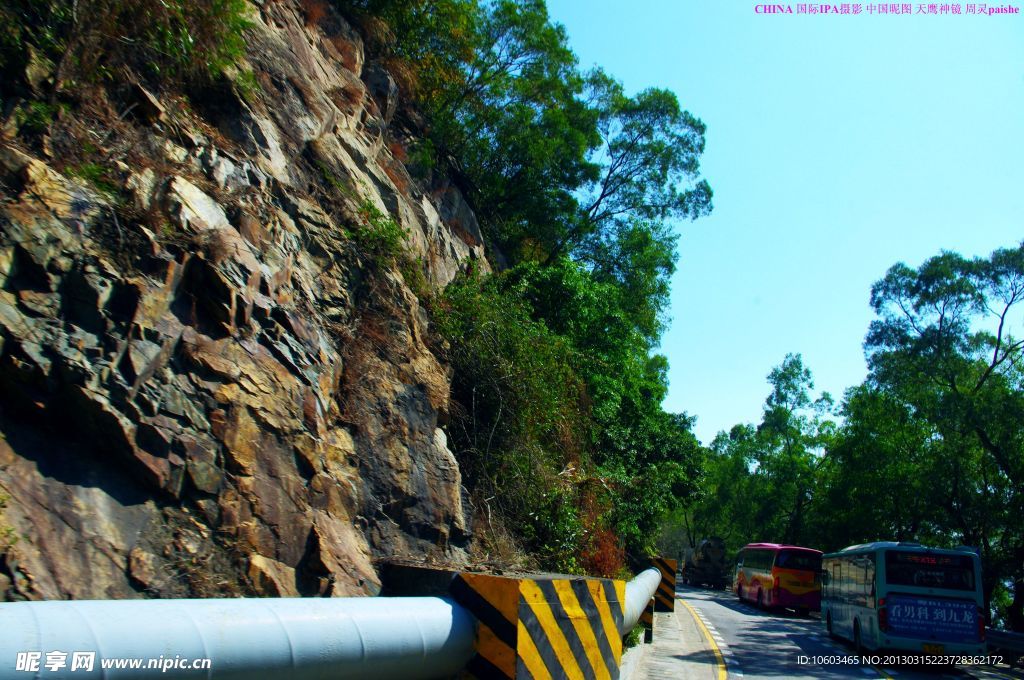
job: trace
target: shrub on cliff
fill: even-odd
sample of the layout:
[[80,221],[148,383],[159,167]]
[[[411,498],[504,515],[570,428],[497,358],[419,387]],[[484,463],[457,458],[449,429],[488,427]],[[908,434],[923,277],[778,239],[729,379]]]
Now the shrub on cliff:
[[589,425],[583,400],[582,384],[574,369],[577,359],[571,346],[531,317],[529,309],[517,295],[504,289],[501,276],[485,278],[474,275],[453,281],[434,309],[439,331],[449,344],[448,359],[455,369],[451,393],[456,406],[448,433],[470,486],[476,490],[477,501],[500,516],[547,566],[563,570],[578,570],[574,560],[582,533],[574,482]]
[[126,67],[136,73],[153,78],[193,77],[215,74],[244,54],[243,30],[249,25],[245,17],[246,0],[6,0],[0,7],[0,71],[6,84],[19,83],[38,87],[40,82],[30,83],[32,72],[43,74],[51,97],[77,83],[120,77],[119,69]]
[[[709,213],[712,190],[698,175],[705,125],[681,107],[673,92],[652,87],[629,97],[620,83],[598,69],[584,74],[570,48],[564,28],[550,21],[543,0],[335,0],[337,7],[361,25],[371,52],[399,81],[407,126],[418,127],[427,140],[420,148],[458,182],[480,220],[489,244],[501,250],[514,268],[486,284],[473,278],[453,286],[446,295],[440,326],[453,347],[454,401],[464,409],[454,439],[473,484],[500,509],[530,547],[565,567],[570,555],[590,555],[588,568],[610,571],[594,560],[612,529],[634,553],[649,549],[659,517],[692,491],[698,448],[687,416],[666,414],[660,406],[667,387],[665,359],[653,353],[659,344],[675,258],[672,222]],[[578,490],[598,480],[586,501]]]

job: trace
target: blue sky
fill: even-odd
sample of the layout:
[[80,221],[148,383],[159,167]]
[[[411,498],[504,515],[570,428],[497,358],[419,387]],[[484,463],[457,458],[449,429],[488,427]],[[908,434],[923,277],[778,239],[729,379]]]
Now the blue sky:
[[981,256],[1024,239],[1024,17],[1018,16],[860,16],[757,15],[753,4],[734,0],[612,1],[549,0],[550,17],[565,26],[582,66],[601,65],[633,92],[653,86],[670,88],[708,127],[702,169],[715,191],[713,216],[680,225],[680,267],[673,280],[671,326],[661,345],[671,364],[667,409],[698,416],[696,435],[705,443],[737,422],[758,422],[768,389],[765,376],[789,352],[800,352],[818,387],[836,396],[865,377],[862,341],[872,317],[868,302],[870,286],[899,260],[915,266],[943,249]]

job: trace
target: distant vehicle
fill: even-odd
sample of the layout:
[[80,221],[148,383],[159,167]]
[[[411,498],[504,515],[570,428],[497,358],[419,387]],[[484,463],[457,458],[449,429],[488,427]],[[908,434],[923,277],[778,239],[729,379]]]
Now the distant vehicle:
[[821,551],[798,546],[767,543],[751,543],[744,547],[737,556],[735,583],[735,591],[740,601],[750,601],[764,608],[793,608],[802,616],[820,609],[821,583]]
[[721,537],[711,537],[701,541],[698,546],[687,550],[682,570],[682,581],[687,584],[706,586],[710,588],[724,589],[729,579],[729,573],[726,561],[725,543]]
[[968,548],[938,549],[907,542],[875,542],[851,547],[823,556],[822,618],[829,634],[851,640],[858,650],[892,649],[934,655],[985,654],[985,627],[980,558]]

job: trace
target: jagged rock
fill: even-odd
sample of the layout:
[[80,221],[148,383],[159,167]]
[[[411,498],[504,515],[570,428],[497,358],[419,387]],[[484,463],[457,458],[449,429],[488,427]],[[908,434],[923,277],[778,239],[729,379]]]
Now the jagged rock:
[[248,167],[240,164],[218,151],[215,147],[207,147],[201,158],[204,171],[211,180],[221,189],[227,191],[235,191],[249,187],[252,183],[249,178]]
[[363,78],[380,111],[385,125],[390,124],[396,111],[398,103],[399,89],[394,79],[382,65],[373,62],[363,71]]
[[248,60],[270,92],[245,102],[228,92],[195,130],[176,118],[173,141],[141,127],[143,143],[118,166],[135,219],[113,223],[108,200],[17,147],[0,143],[0,178],[11,193],[0,204],[0,463],[9,500],[3,519],[25,538],[7,552],[0,592],[18,598],[277,595],[373,595],[380,587],[373,560],[416,554],[451,563],[465,562],[471,528],[458,466],[439,427],[447,419],[450,372],[428,345],[429,319],[399,273],[369,268],[344,230],[364,201],[388,213],[408,234],[409,256],[422,259],[429,284],[440,290],[474,259],[487,271],[478,224],[457,190],[442,181],[420,187],[390,150],[387,124],[396,101],[391,77],[370,67],[365,77],[376,86],[377,105],[364,95],[362,39],[333,10],[317,30],[306,29],[295,0],[262,4],[254,14]]
[[352,525],[321,511],[314,511],[313,522],[308,544],[310,548],[301,566],[304,572],[303,577],[309,582],[317,595],[337,597],[378,594],[380,590],[380,581],[373,567],[365,540]]
[[161,148],[162,153],[165,160],[178,165],[184,164],[189,158],[189,154],[188,150],[172,141],[168,139],[163,141]]
[[38,49],[29,44],[28,49],[28,57],[25,72],[25,80],[37,95],[42,95],[46,90],[46,86],[52,81],[54,68],[53,62],[40,54]]
[[148,211],[152,204],[157,185],[157,177],[154,171],[150,168],[145,168],[138,172],[132,172],[126,182],[126,188],[131,193],[133,202],[136,208],[142,211]]
[[248,576],[257,592],[261,595],[271,597],[298,597],[300,594],[296,586],[295,569],[276,561],[258,554],[254,554],[249,557]]
[[160,559],[136,546],[129,554],[128,569],[130,577],[139,583],[143,588],[156,590],[165,578],[160,572]]
[[40,207],[59,219],[66,220],[80,230],[106,207],[106,201],[93,191],[77,183],[73,183],[44,163],[8,146],[0,146],[0,167],[9,174],[17,177],[22,187],[21,196],[26,204],[35,207]]
[[134,105],[133,113],[139,118],[150,124],[161,122],[166,122],[167,118],[165,108],[155,96],[141,85],[137,83],[133,83],[131,87],[131,92],[134,99],[133,103]]
[[171,179],[168,189],[168,199],[169,209],[172,215],[177,218],[182,228],[196,232],[231,227],[223,208],[212,198],[186,179],[177,176]]

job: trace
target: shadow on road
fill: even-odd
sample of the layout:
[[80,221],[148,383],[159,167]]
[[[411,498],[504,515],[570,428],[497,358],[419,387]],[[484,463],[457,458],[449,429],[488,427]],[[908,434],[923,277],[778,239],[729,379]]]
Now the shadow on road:
[[[742,628],[725,634],[729,650],[740,660],[744,674],[773,677],[865,677],[860,663],[837,663],[825,665],[812,665],[815,656],[851,660],[856,658],[850,642],[840,640],[828,640],[819,616],[804,617],[791,610],[760,610],[753,604],[739,601],[733,593],[679,585],[676,594],[699,608],[702,602],[712,602],[741,616]],[[895,670],[901,679],[909,677],[934,678],[943,677],[966,678],[973,677],[991,680],[1002,678],[1021,678],[1020,674],[1003,667],[956,667],[913,664],[909,665],[887,665],[883,670]],[[871,652],[881,656],[885,652]]]

